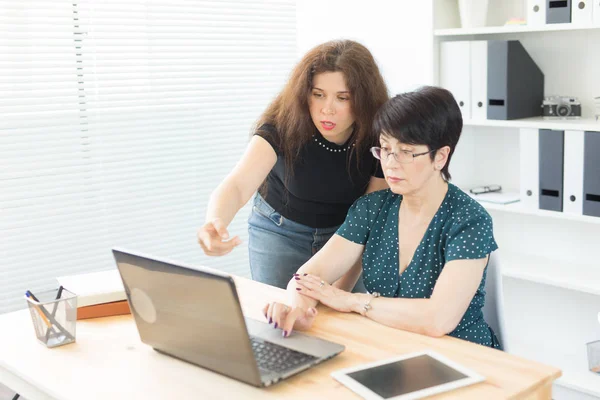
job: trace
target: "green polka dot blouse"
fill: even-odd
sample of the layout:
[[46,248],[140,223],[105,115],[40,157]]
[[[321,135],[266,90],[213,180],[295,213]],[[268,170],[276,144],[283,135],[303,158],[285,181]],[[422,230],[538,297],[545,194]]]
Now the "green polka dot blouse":
[[[432,294],[436,282],[445,264],[450,261],[460,259],[482,259],[498,248],[493,236],[492,219],[484,208],[468,195],[454,185],[449,184],[447,194],[428,227],[407,268],[399,275],[399,267],[398,214],[402,196],[395,194],[389,189],[371,193],[361,197],[351,207],[345,220],[336,233],[348,240],[365,246],[363,257],[363,280],[368,292],[377,292],[386,297],[415,298],[429,298]],[[481,283],[464,316],[454,331],[450,335],[459,338],[499,349],[499,343],[495,335],[484,319],[482,309],[485,299],[486,266]]]

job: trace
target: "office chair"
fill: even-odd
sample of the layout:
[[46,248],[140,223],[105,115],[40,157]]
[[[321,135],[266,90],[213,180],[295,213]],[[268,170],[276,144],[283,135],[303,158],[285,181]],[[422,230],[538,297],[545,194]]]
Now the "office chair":
[[503,342],[504,324],[503,301],[502,278],[500,268],[500,263],[501,255],[496,251],[491,253],[487,268],[487,274],[485,288],[486,294],[485,303],[483,309],[483,314],[486,321],[495,332],[501,344],[501,349],[505,350],[504,340]]

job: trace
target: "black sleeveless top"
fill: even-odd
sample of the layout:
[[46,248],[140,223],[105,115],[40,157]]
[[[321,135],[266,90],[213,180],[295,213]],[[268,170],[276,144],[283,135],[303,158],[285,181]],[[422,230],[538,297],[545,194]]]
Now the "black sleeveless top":
[[266,202],[284,217],[301,224],[314,228],[324,228],[338,226],[343,222],[350,207],[354,201],[364,194],[372,176],[383,178],[380,162],[372,156],[368,149],[361,155],[359,165],[357,165],[352,135],[342,146],[325,140],[315,127],[314,134],[310,142],[303,147],[294,165],[293,173],[286,182],[286,166],[274,125],[262,125],[255,134],[264,138],[273,148],[277,155],[277,161],[267,178]]

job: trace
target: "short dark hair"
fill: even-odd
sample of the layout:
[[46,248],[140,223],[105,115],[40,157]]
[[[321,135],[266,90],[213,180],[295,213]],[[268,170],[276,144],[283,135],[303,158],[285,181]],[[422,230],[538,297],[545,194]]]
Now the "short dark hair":
[[[377,112],[373,123],[373,129],[376,134],[392,137],[403,143],[414,145],[427,145],[430,150],[436,150],[446,146],[451,147],[447,162],[441,172],[443,178],[448,182],[451,178],[449,167],[450,161],[461,134],[463,123],[461,111],[452,94],[447,90],[439,87],[429,86],[424,86],[414,91],[399,94],[387,101]],[[430,155],[432,161],[435,156],[434,151]]]

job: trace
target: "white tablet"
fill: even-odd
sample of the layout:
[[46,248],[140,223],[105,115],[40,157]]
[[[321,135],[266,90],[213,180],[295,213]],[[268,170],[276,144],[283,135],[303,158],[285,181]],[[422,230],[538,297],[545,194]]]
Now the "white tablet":
[[330,375],[366,400],[407,400],[418,399],[484,381],[483,377],[468,369],[463,367],[432,351],[424,351],[350,368],[334,372]]

